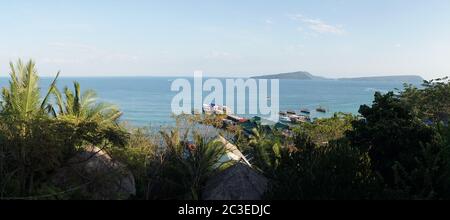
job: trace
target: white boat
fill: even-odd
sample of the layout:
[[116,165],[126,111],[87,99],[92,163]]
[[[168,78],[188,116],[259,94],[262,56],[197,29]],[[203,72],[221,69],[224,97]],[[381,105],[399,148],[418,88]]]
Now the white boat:
[[287,123],[291,122],[291,118],[287,116],[280,116],[280,121],[283,122],[289,122]]
[[218,105],[212,104],[204,104],[203,107],[203,113],[206,114],[210,115],[211,114],[224,115],[228,115],[232,114],[232,110],[229,107],[225,106]]
[[223,110],[223,112],[227,115],[233,114],[232,110],[230,110],[232,109],[226,106],[222,106]]
[[219,115],[224,115],[224,111],[222,110],[214,110],[214,114]]
[[210,105],[208,105],[204,104],[203,107],[203,113],[209,115],[213,113],[213,111]]

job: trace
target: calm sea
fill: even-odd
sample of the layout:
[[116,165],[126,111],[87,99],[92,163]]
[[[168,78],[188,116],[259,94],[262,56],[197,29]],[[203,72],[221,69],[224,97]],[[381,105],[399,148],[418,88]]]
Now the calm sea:
[[[171,103],[172,99],[178,92],[171,92],[171,85],[175,78],[152,77],[113,77],[109,78],[60,78],[57,85],[61,88],[67,85],[71,88],[73,81],[78,81],[81,85],[82,90],[91,89],[95,90],[102,101],[113,103],[119,106],[124,113],[123,119],[133,125],[140,126],[155,126],[174,123],[171,117]],[[307,108],[313,111],[312,117],[326,117],[331,115],[335,112],[340,112],[357,113],[361,104],[372,104],[374,94],[376,91],[385,92],[404,87],[403,83],[399,82],[339,81],[336,80],[318,81],[280,80],[280,111],[293,110],[299,112],[300,109]],[[326,114],[315,113],[314,111],[319,105],[330,111]],[[42,88],[47,88],[51,81],[51,78],[43,78],[41,81]],[[0,86],[4,86],[8,84],[7,78],[0,78]],[[204,96],[209,95],[205,91]]]

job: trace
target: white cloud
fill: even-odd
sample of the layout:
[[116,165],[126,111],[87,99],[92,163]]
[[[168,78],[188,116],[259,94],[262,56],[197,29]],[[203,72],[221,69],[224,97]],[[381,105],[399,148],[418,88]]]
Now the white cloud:
[[329,25],[325,23],[320,20],[310,19],[304,19],[303,22],[308,25],[309,28],[316,32],[321,33],[330,33],[340,35],[345,33],[345,31],[341,28],[343,27]]
[[346,33],[342,26],[338,25],[330,25],[319,19],[311,19],[299,14],[295,15],[289,15],[289,16],[292,20],[299,21],[305,25],[311,30],[318,33],[325,34],[330,34],[341,35]]
[[274,20],[270,18],[268,19],[266,19],[265,22],[267,25],[271,25],[275,24]]
[[300,20],[304,18],[304,16],[300,14],[290,14],[287,16],[293,20]]

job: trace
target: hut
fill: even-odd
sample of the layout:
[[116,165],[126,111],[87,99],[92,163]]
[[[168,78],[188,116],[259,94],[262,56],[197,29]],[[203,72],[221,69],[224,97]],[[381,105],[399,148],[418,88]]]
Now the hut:
[[261,174],[244,163],[238,163],[223,171],[210,179],[207,183],[205,188],[202,193],[202,200],[208,200],[259,200],[263,199],[264,193],[266,192],[268,185],[268,180]]
[[71,192],[76,190],[77,195],[83,198],[87,198],[95,200],[124,200],[136,195],[135,180],[133,175],[130,170],[128,170],[126,166],[114,160],[103,150],[93,146],[88,146],[68,161],[68,166],[60,168],[52,178],[52,182],[60,188]]

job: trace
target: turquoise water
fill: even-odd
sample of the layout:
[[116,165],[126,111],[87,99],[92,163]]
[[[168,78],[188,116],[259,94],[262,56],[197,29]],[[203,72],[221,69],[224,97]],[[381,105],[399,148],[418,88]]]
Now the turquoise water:
[[[150,77],[114,77],[109,78],[60,78],[58,84],[61,88],[67,85],[72,87],[72,82],[76,80],[81,84],[82,90],[87,89],[94,89],[103,101],[114,103],[118,105],[124,113],[123,119],[136,126],[161,125],[173,123],[171,117],[171,103],[172,99],[177,93],[170,90],[172,81],[176,78]],[[403,82],[375,82],[353,81],[337,81],[333,80],[325,81],[314,81],[280,80],[280,111],[293,110],[298,112],[303,108],[308,108],[313,111],[319,106],[325,107],[329,112],[328,114],[313,113],[312,117],[324,117],[329,116],[334,112],[340,112],[357,113],[361,104],[370,104],[373,100],[373,96],[376,91],[386,92],[394,90],[396,88],[402,88]],[[41,81],[42,88],[47,87],[52,80],[44,77]],[[0,78],[0,86],[6,86],[8,78]],[[209,93],[204,93],[205,97]]]

